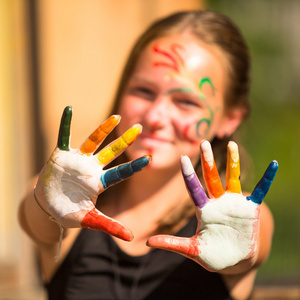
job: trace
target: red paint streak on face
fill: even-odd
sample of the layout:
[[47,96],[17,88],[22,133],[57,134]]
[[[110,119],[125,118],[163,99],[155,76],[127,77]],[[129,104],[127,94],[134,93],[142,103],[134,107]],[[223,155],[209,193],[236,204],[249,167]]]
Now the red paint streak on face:
[[187,141],[193,144],[194,145],[198,143],[201,139],[197,140],[199,141],[191,139],[188,135],[188,131],[189,133],[191,126],[192,128],[192,124],[188,124],[188,126],[187,124],[183,130],[183,138]]
[[151,129],[151,134],[154,135],[155,131],[159,126],[159,122],[158,121],[154,122],[151,126],[151,128],[150,131]]
[[160,49],[159,49],[157,45],[156,44],[153,48],[154,52],[164,55],[166,57],[171,60],[171,64],[163,62],[156,62],[155,61],[154,66],[166,66],[171,68],[177,72],[179,72],[179,69],[178,64],[175,58],[168,52],[164,51]]
[[86,214],[81,223],[81,227],[95,230],[102,231],[122,239],[128,241],[132,240],[133,239],[133,235],[129,229],[127,229],[122,225],[118,222],[103,215],[99,214],[99,213],[95,208]]

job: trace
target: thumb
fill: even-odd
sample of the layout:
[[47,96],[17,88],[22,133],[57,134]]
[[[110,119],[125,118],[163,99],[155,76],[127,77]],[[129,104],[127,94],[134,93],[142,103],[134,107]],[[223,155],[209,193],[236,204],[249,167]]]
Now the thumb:
[[200,245],[196,237],[189,238],[170,236],[172,235],[157,235],[149,238],[147,242],[147,246],[158,248],[171,251],[185,256],[189,258],[194,258],[194,257],[199,255],[199,245]]
[[126,227],[116,220],[113,219],[105,215],[95,208],[91,210],[90,210],[84,217],[81,223],[82,228],[86,228],[105,232],[118,238],[122,239],[126,241],[130,241],[133,239],[133,235],[130,229]]

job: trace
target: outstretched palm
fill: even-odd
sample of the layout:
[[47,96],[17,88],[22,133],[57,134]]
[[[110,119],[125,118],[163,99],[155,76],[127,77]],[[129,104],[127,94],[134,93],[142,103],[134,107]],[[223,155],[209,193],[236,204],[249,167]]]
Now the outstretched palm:
[[235,265],[241,261],[250,258],[254,255],[257,245],[257,240],[259,229],[259,224],[260,204],[268,191],[277,171],[278,165],[274,160],[269,166],[261,180],[257,185],[250,197],[242,196],[239,177],[240,173],[239,158],[237,145],[233,142],[228,143],[228,150],[226,176],[226,191],[223,189],[215,163],[210,145],[208,141],[204,141],[201,145],[201,151],[203,176],[206,184],[210,199],[206,195],[194,171],[192,164],[187,156],[182,156],[181,160],[183,176],[188,190],[195,205],[198,222],[198,227],[194,236],[190,238],[181,238],[172,236],[160,235],[151,237],[147,242],[149,246],[160,248],[176,252],[194,260],[205,268],[212,271],[218,271]]
[[136,125],[129,129],[119,138],[94,155],[94,153],[106,137],[120,121],[120,116],[114,115],[109,118],[93,132],[80,148],[76,149],[71,149],[69,145],[70,141],[70,127],[72,115],[72,111],[71,107],[66,107],[63,114],[60,127],[57,146],[41,173],[36,188],[37,197],[53,218],[60,224],[65,227],[83,227],[103,231],[126,240],[131,240],[133,236],[130,230],[117,221],[106,216],[96,209],[95,205],[99,194],[112,185],[129,177],[149,164],[150,160],[150,156],[145,156],[129,163],[106,170],[103,168],[124,151],[139,135],[142,129],[141,125]]

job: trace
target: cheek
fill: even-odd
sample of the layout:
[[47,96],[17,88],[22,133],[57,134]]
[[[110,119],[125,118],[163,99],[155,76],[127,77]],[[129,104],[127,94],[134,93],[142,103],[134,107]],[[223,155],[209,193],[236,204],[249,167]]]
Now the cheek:
[[197,119],[193,118],[195,119],[190,120],[188,117],[185,122],[181,121],[176,121],[175,124],[178,134],[180,138],[193,144],[199,144],[200,140],[206,139],[210,136],[212,120],[213,119],[209,113],[207,112]]
[[[130,97],[126,97],[122,99],[121,103],[122,103],[120,107],[118,112],[122,118],[123,122],[130,122],[131,119],[133,119],[137,118],[143,115],[146,109],[145,105],[140,101],[135,101],[135,99]],[[133,120],[132,120],[132,122],[136,122]]]

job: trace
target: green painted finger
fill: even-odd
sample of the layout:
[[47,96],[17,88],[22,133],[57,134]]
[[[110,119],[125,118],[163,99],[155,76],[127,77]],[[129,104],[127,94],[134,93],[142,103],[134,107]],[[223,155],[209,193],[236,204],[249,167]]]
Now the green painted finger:
[[61,120],[59,132],[57,147],[61,150],[65,151],[69,151],[70,150],[69,146],[70,138],[70,128],[72,116],[72,108],[71,106],[67,106],[64,110]]

